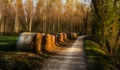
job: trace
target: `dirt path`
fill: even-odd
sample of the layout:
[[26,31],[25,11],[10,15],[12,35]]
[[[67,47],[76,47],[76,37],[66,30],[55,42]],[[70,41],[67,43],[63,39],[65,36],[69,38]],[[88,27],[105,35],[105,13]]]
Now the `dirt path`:
[[80,36],[82,37],[78,37],[77,40],[73,43],[69,43],[72,45],[65,50],[63,50],[56,55],[54,56],[50,56],[52,57],[45,60],[45,61],[42,65],[42,69],[35,69],[38,70],[87,70],[86,67],[85,58],[84,57],[85,53],[84,55],[84,49],[83,44],[84,46],[83,40],[84,36]]

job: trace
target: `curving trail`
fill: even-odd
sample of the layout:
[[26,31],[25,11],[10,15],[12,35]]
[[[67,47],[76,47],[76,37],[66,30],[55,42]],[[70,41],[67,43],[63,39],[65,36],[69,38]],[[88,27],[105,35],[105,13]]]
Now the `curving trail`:
[[84,36],[79,36],[81,37],[78,37],[76,41],[73,43],[69,43],[72,45],[65,50],[63,50],[56,55],[55,56],[51,56],[51,58],[46,59],[44,63],[42,65],[42,69],[35,69],[38,70],[87,70],[86,67],[85,57],[84,48],[84,44],[83,40]]

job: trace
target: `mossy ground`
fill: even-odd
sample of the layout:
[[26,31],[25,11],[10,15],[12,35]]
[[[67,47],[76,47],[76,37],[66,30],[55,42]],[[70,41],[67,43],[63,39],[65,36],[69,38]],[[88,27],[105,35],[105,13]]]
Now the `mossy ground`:
[[85,43],[85,48],[86,54],[87,64],[88,70],[119,70],[119,68],[116,68],[118,67],[114,64],[116,63],[112,61],[110,56],[105,52],[101,49],[103,48],[101,47],[95,42],[90,40],[86,40]]

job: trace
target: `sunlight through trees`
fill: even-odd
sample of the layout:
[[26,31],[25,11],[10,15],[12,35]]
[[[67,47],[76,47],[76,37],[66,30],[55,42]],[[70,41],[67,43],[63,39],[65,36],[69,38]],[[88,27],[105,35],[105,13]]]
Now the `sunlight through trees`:
[[0,0],[0,8],[1,6],[0,15],[0,32],[14,32],[18,33],[22,31],[38,32],[37,31],[48,33],[65,32],[77,32],[86,33],[84,32],[88,30],[86,30],[85,27],[88,22],[86,21],[88,21],[89,9],[88,11],[89,6],[87,6],[82,2],[84,1],[74,0]]

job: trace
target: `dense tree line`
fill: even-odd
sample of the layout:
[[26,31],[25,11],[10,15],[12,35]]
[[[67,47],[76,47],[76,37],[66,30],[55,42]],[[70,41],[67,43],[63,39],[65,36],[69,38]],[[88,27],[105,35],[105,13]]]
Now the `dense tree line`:
[[84,17],[88,17],[88,12],[89,14],[88,8],[90,8],[86,6],[78,0],[64,0],[67,2],[65,2],[62,0],[0,0],[0,32],[14,32],[18,33],[22,31],[43,32],[47,33],[64,32],[78,32],[85,33],[85,27],[84,23],[88,24],[86,22],[88,19]]

